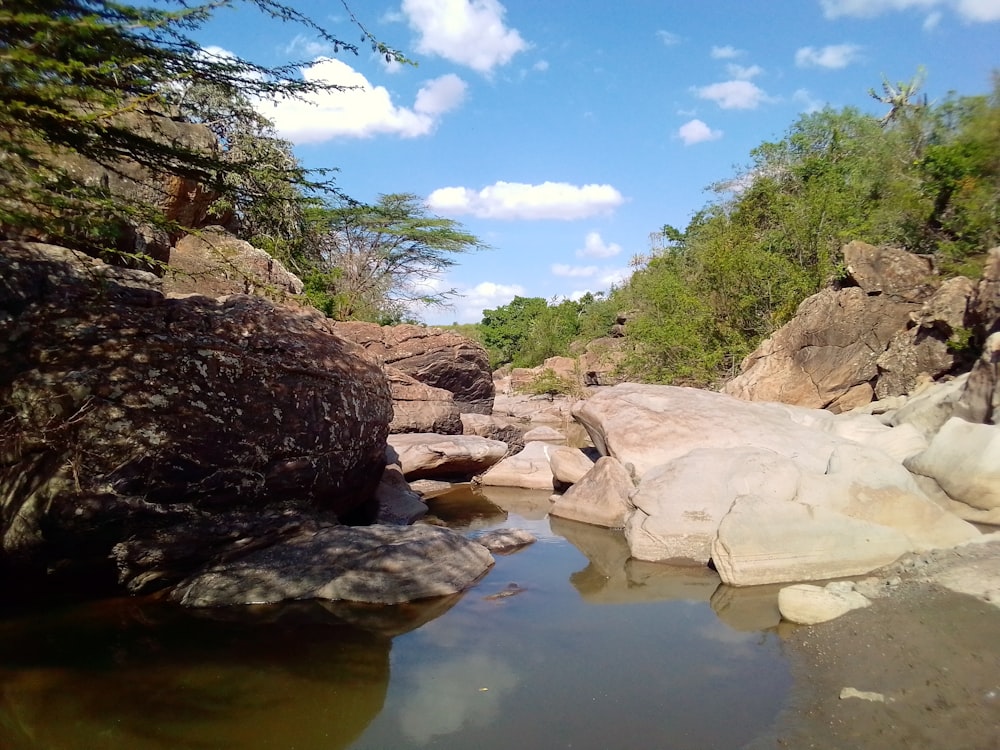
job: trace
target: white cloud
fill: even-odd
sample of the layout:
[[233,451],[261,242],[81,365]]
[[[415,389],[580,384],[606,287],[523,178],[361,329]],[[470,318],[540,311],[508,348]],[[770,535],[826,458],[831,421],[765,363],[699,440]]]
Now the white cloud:
[[795,63],[800,67],[820,67],[830,69],[841,69],[860,59],[861,47],[853,44],[840,44],[816,48],[809,46],[798,49],[795,54]]
[[605,272],[598,280],[605,289],[609,287],[619,285],[631,277],[633,270],[628,267],[619,267],[621,268],[610,269]]
[[674,33],[664,30],[657,30],[656,35],[665,46],[672,46],[678,44],[681,40],[680,36]]
[[543,59],[538,61],[532,65],[532,69],[539,72],[544,72],[548,70],[550,66],[549,62]]
[[547,182],[537,185],[499,181],[478,191],[464,187],[445,187],[433,191],[427,200],[427,205],[434,211],[448,215],[471,214],[479,218],[540,220],[544,219],[573,220],[610,212],[625,201],[618,189],[606,184],[591,184],[580,186],[563,183]]
[[804,113],[813,113],[821,110],[824,106],[824,102],[813,97],[811,93],[806,89],[797,89],[792,96],[793,100],[802,104]]
[[[911,10],[926,11],[936,8],[950,8],[966,21],[973,22],[988,22],[1000,20],[1000,0],[820,0],[826,18],[852,17],[871,18],[889,12]],[[927,21],[933,26],[937,21],[930,18],[940,11],[936,11],[929,16]]]
[[716,102],[721,109],[753,109],[770,99],[765,92],[750,81],[740,80],[730,80],[695,89],[695,93],[701,98]]
[[494,67],[508,63],[516,54],[529,47],[517,30],[506,27],[503,19],[506,9],[498,0],[403,0],[402,8],[411,28],[418,32],[417,51],[424,54],[434,54],[482,73],[490,73]]
[[551,271],[554,275],[563,277],[580,278],[592,277],[598,273],[599,269],[597,266],[573,266],[566,264],[551,264]]
[[691,145],[721,138],[723,134],[721,130],[713,130],[705,123],[699,119],[693,119],[680,127],[677,134],[686,145]]
[[412,108],[397,106],[387,88],[371,85],[364,76],[339,59],[321,59],[313,66],[304,70],[303,75],[309,81],[324,82],[352,88],[340,91],[316,92],[303,100],[289,99],[261,103],[261,111],[274,122],[278,133],[294,143],[316,143],[338,138],[363,138],[384,134],[412,137],[427,135],[433,131],[442,115],[460,105],[465,95],[466,84],[452,73],[427,82],[419,91]]
[[603,258],[608,258],[616,256],[622,252],[622,247],[616,243],[606,243],[598,232],[592,231],[587,233],[584,242],[584,247],[576,251],[576,257]]
[[726,66],[728,73],[736,79],[747,80],[751,79],[763,73],[763,69],[759,65],[743,66],[731,63]]
[[926,31],[931,31],[939,25],[943,17],[943,13],[936,11],[928,14],[924,21],[922,28]]
[[710,55],[713,59],[731,59],[739,56],[743,54],[742,50],[737,49],[730,45],[724,46],[714,46],[711,48]]

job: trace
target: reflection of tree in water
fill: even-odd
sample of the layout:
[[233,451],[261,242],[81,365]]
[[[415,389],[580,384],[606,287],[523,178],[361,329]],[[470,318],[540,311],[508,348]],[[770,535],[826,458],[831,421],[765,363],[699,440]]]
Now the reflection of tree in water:
[[0,746],[7,750],[56,747],[67,750],[211,748],[320,747],[336,750],[353,743],[382,709],[389,680],[391,635],[415,628],[454,605],[454,598],[407,607],[394,622],[393,608],[381,607],[375,631],[352,626],[314,602],[273,607],[206,610],[194,614],[170,608],[123,603],[90,605],[63,615],[42,615],[0,625]]

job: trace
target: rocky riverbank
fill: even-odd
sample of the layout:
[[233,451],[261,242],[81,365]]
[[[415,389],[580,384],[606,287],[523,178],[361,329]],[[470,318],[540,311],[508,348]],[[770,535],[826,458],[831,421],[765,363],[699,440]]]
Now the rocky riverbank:
[[875,573],[884,594],[870,605],[818,626],[799,626],[783,623],[779,629],[795,680],[791,701],[768,734],[749,745],[748,750],[776,748],[822,748],[826,750],[905,750],[941,748],[952,750],[984,750],[1000,747],[1000,548],[1000,538],[993,534],[994,541],[909,556]]

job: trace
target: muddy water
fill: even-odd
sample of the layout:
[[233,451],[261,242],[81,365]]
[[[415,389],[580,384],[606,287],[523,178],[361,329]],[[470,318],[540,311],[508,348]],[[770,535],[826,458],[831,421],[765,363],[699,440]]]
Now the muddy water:
[[7,750],[170,750],[214,748],[350,749],[453,748],[457,749],[608,748],[738,748],[766,730],[782,706],[790,685],[789,671],[771,627],[777,620],[774,590],[735,591],[719,587],[715,574],[631,562],[621,533],[546,517],[548,501],[544,493],[489,490],[489,498],[466,491],[437,499],[431,510],[441,520],[470,534],[502,526],[530,529],[540,541],[514,555],[498,556],[495,568],[474,588],[458,597],[393,608],[304,603],[288,606],[190,613],[151,601],[113,601],[4,619],[0,624],[0,748]]

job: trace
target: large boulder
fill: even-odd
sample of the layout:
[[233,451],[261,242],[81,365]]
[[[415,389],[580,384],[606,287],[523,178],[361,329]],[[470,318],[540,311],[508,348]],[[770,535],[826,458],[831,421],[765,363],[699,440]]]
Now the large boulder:
[[338,526],[300,535],[261,550],[209,565],[176,587],[171,594],[172,599],[186,606],[199,607],[274,603],[283,601],[308,599],[343,600],[377,604],[394,604],[457,593],[469,587],[493,565],[493,559],[486,547],[451,530],[428,525],[400,526],[373,525],[366,527]]
[[454,435],[440,435],[432,433],[391,434],[388,439],[387,458],[389,463],[399,463],[407,480],[426,478],[442,478],[466,480],[488,469],[502,459],[507,454],[507,445],[502,442],[476,436]]
[[[978,536],[978,531],[928,498],[899,461],[876,447],[891,430],[876,421],[777,404],[747,403],[725,395],[687,388],[624,384],[600,392],[576,407],[576,416],[585,424],[599,450],[633,466],[639,480],[624,527],[633,558],[657,562],[714,563],[725,583],[739,586],[860,574],[889,563],[908,551],[952,546]],[[911,431],[901,446],[888,444],[906,457],[921,437]],[[630,482],[621,481],[624,490],[631,490]]]
[[0,571],[26,581],[43,572],[95,565],[105,577],[117,571],[119,583],[133,591],[166,584],[236,543],[246,545],[292,532],[318,513],[331,521],[358,511],[370,501],[383,469],[391,403],[384,375],[357,348],[334,334],[332,324],[318,313],[278,307],[262,298],[238,295],[219,300],[202,297],[168,298],[155,289],[158,280],[150,275],[117,269],[53,246],[6,242],[0,248],[0,502],[2,513]]
[[933,292],[935,285],[933,280],[934,268],[929,257],[912,254],[900,249],[886,246],[874,246],[858,241],[852,241],[841,248],[848,278],[868,295],[885,295],[912,302],[921,302]]
[[267,253],[215,226],[181,238],[169,251],[169,269],[164,281],[164,291],[176,294],[195,293],[207,296],[223,296],[233,294],[255,294],[280,301],[287,299],[291,295],[300,295],[303,290],[303,282]]
[[554,489],[554,479],[549,460],[549,454],[558,448],[542,441],[526,442],[524,449],[518,453],[508,456],[493,466],[483,474],[480,480],[484,486],[495,486],[518,487],[528,489],[542,489],[550,491]]
[[[873,383],[878,375],[878,360],[895,336],[906,327],[912,313],[919,309],[919,303],[894,298],[884,294],[870,295],[858,286],[840,290],[826,289],[804,300],[791,321],[763,343],[742,362],[741,374],[725,385],[724,392],[747,400],[762,401],[778,401],[814,408],[829,407],[841,411],[871,400]],[[859,399],[856,390],[864,389],[865,396]],[[837,404],[847,396],[848,403]]]
[[616,459],[605,456],[599,459],[585,475],[562,495],[554,497],[551,515],[609,528],[623,528],[627,514],[632,508],[629,499],[633,486],[628,470]]
[[387,366],[385,370],[393,402],[393,419],[390,425],[390,434],[409,433],[435,433],[445,435],[462,434],[463,424],[458,407],[451,392],[424,384],[407,374],[393,367]]
[[953,416],[939,430],[925,451],[907,460],[906,465],[913,472],[935,479],[940,486],[952,499],[982,510],[1000,509],[1000,426],[970,423]]
[[392,366],[426,385],[450,391],[460,412],[490,414],[493,406],[494,386],[487,353],[481,345],[460,335],[445,330],[414,325],[380,326],[371,323],[353,322],[337,323],[338,334],[361,345],[371,357],[383,364]]

